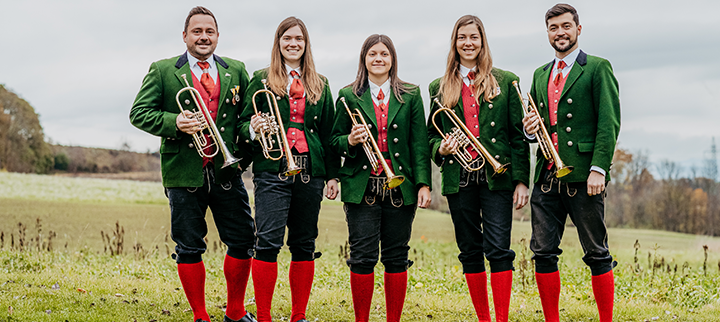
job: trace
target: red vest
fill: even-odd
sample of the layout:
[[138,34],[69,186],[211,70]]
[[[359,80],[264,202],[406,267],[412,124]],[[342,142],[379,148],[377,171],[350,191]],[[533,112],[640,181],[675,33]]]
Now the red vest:
[[295,148],[298,153],[305,153],[309,151],[308,145],[306,139],[303,128],[303,126],[293,127],[292,123],[304,124],[305,105],[306,101],[305,97],[299,100],[294,99],[288,95],[290,110],[290,117],[286,134],[290,148]]
[[[377,130],[378,132],[377,144],[381,152],[388,152],[387,133],[387,121],[389,109],[389,102],[384,110],[381,110],[378,105],[374,103],[374,107],[378,128]],[[383,171],[382,164],[378,164],[378,171],[372,171],[371,174],[376,175],[380,175]],[[389,158],[385,160],[390,168],[392,169],[392,164]]]
[[[213,93],[209,96],[204,88],[201,83],[199,79],[193,74],[193,82],[194,86],[198,91],[209,112],[213,122],[217,119],[218,105],[218,99],[220,95],[220,79],[218,75],[216,84]],[[215,149],[219,149],[219,146],[214,148],[207,148],[203,151],[206,153],[212,153]],[[203,167],[205,167],[208,163],[213,161],[209,158],[203,158]],[[210,140],[208,135],[204,135],[206,140]],[[208,119],[206,114],[206,119]]]
[[[550,132],[557,124],[557,119],[558,103],[562,95],[563,89],[568,75],[564,75],[566,76],[560,78],[558,85],[555,85],[554,78],[550,77],[548,84],[548,108],[550,124]],[[559,152],[558,145],[558,137],[557,132],[553,131],[551,135],[554,147]],[[553,165],[552,161],[548,166],[547,169],[551,169]]]
[[[477,101],[474,96],[474,93],[472,93],[470,87],[463,83],[461,92],[465,124],[472,134],[477,138],[479,137],[479,108],[477,105]],[[470,146],[469,150],[472,157],[475,158],[478,156],[478,152]]]

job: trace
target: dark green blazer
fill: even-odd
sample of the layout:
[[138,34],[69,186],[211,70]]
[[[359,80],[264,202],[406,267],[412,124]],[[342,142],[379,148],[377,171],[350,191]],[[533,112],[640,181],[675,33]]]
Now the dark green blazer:
[[[592,165],[597,166],[606,171],[606,181],[610,180],[609,173],[620,128],[620,112],[619,87],[610,63],[603,58],[592,56],[580,51],[566,81],[558,106],[556,126],[549,126],[547,89],[554,61],[535,70],[530,93],[538,107],[541,116],[550,133],[557,132],[558,138],[559,156],[566,165],[574,166],[573,172],[561,179],[566,182],[586,182]],[[546,161],[538,148],[535,181],[539,180],[541,170]]]
[[[308,144],[311,168],[309,172],[314,176],[330,179],[337,177],[337,172],[340,165],[340,157],[331,150],[329,145],[334,118],[335,110],[328,80],[321,76],[325,82],[321,97],[316,104],[310,104],[306,101],[304,117],[304,123],[300,124],[296,123],[292,126],[303,130]],[[264,88],[261,81],[267,78],[267,68],[254,72],[245,97],[245,106],[240,118],[240,137],[244,142],[253,144],[253,173],[264,172],[278,173],[286,169],[280,169],[281,161],[273,161],[264,157],[258,140],[250,141],[250,121],[255,112],[252,101],[252,97],[256,91]],[[276,98],[285,130],[289,129],[290,109],[288,95],[281,98],[276,95]],[[259,112],[270,112],[266,95],[261,93],[257,95],[256,101]]]
[[[412,87],[410,92],[402,95],[404,103],[400,103],[394,95],[390,95],[387,133],[388,141],[388,153],[395,174],[405,176],[405,180],[399,187],[403,196],[404,205],[416,204],[417,200],[417,193],[419,188],[424,185],[431,186],[430,150],[428,143],[423,104],[419,88],[413,85],[406,85]],[[360,144],[354,146],[350,146],[347,139],[352,127],[352,122],[343,104],[337,100],[337,110],[332,135],[331,147],[340,155],[344,157],[344,162],[339,171],[339,175],[342,188],[342,202],[361,203],[372,168]],[[353,111],[358,108],[371,129],[373,137],[377,140],[377,122],[370,90],[366,87],[361,96],[357,97],[352,91],[352,87],[345,87],[339,91],[339,97],[344,97],[349,108]]]
[[[482,100],[479,110],[480,142],[496,160],[502,164],[511,163],[505,173],[494,178],[492,176],[492,166],[486,162],[485,166],[489,190],[514,190],[516,184],[520,182],[528,185],[530,164],[528,143],[524,139],[522,126],[523,110],[521,102],[512,83],[520,79],[511,72],[493,68],[492,72],[498,82],[500,89],[500,94],[489,102]],[[442,195],[457,193],[459,190],[459,183],[462,167],[453,156],[442,156],[438,151],[445,134],[438,133],[430,118],[428,122],[428,135],[434,162],[441,168],[442,178]],[[434,120],[444,133],[448,133],[454,125],[446,114],[441,112]],[[440,77],[428,85],[431,99],[439,96]],[[461,120],[465,122],[463,109],[462,96],[452,109]],[[432,103],[431,116],[440,108],[437,104]]]
[[[203,185],[202,160],[195,147],[191,136],[176,129],[176,118],[180,111],[176,99],[176,93],[186,86],[181,75],[185,75],[192,86],[192,75],[186,54],[182,55],[152,63],[132,106],[130,113],[130,120],[133,125],[146,132],[161,137],[161,144],[160,148],[163,186],[168,187],[199,187]],[[221,89],[216,124],[227,147],[236,157],[241,158],[240,167],[244,169],[250,162],[248,146],[238,145],[237,131],[239,114],[243,105],[244,93],[248,85],[248,76],[243,63],[229,58],[221,58],[215,54],[214,59],[216,63]],[[215,172],[215,182],[220,183],[228,181],[237,173],[238,165],[221,169],[224,160],[220,151],[214,158]],[[186,91],[179,97],[184,109],[196,110],[190,93]],[[241,101],[233,104],[233,94],[230,90],[239,85]]]

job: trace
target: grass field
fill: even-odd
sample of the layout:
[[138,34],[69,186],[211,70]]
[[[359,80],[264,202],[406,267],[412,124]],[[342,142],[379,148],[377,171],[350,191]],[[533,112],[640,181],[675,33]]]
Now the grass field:
[[[0,321],[190,321],[192,316],[178,280],[174,262],[168,257],[174,245],[169,238],[169,210],[160,185],[156,183],[54,177],[0,173],[0,269]],[[620,262],[616,270],[616,321],[720,321],[720,239],[657,231],[610,229],[611,254]],[[450,217],[445,214],[421,210],[416,216],[410,256],[416,263],[409,271],[409,288],[403,321],[473,321],[474,315],[458,260]],[[349,284],[349,271],[345,264],[347,231],[340,202],[327,201],[322,206],[318,247],[324,255],[319,259],[308,313],[313,321],[351,321],[353,315]],[[562,321],[597,321],[597,314],[592,295],[589,270],[583,265],[575,231],[568,226],[562,248],[566,251],[561,258],[562,282],[561,315]],[[512,321],[543,321],[526,242],[530,235],[529,222],[515,222],[513,228],[513,248],[517,254],[511,314]],[[225,299],[222,266],[223,251],[209,213],[209,253],[205,255],[209,312],[220,320]],[[279,264],[280,270],[273,312],[278,321],[286,321],[291,307],[287,275],[290,254],[283,250]],[[381,268],[378,264],[371,321],[384,321],[384,303]],[[251,284],[246,297],[248,311],[255,311]],[[116,251],[120,245],[123,253],[112,257],[110,248]]]

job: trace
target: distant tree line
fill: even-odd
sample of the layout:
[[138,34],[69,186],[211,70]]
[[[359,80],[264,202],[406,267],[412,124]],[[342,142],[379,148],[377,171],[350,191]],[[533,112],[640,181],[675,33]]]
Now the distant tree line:
[[[653,164],[648,161],[648,156],[641,152],[631,153],[621,148],[616,151],[611,172],[613,179],[608,188],[606,203],[606,221],[609,226],[618,227],[656,229],[686,233],[719,236],[720,231],[717,227],[720,222],[720,209],[719,186],[717,180],[717,162],[713,143],[713,156],[706,161],[705,166],[701,169],[693,167],[685,171],[677,163],[667,160],[663,160],[654,165],[655,171],[651,172]],[[680,175],[684,172],[689,173],[686,177]],[[656,177],[651,173],[657,173]]]

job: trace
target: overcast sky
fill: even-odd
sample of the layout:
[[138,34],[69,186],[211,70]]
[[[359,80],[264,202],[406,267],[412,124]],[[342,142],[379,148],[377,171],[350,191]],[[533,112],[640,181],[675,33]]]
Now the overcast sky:
[[[551,60],[554,53],[548,42],[543,15],[556,1],[350,1],[76,1],[1,1],[0,24],[4,34],[0,51],[0,82],[34,106],[47,136],[54,142],[67,145],[118,148],[126,140],[135,151],[157,151],[159,139],[134,128],[128,121],[129,110],[151,62],[181,54],[186,49],[181,35],[186,14],[194,5],[204,5],[214,12],[218,20],[220,36],[216,54],[244,61],[249,72],[268,66],[274,31],[281,20],[292,15],[301,18],[307,25],[318,71],[329,78],[333,94],[352,81],[356,73],[361,44],[369,34],[382,33],[391,37],[397,47],[399,75],[402,79],[421,86],[427,106],[427,84],[443,74],[453,24],[463,14],[476,14],[484,22],[495,67],[516,72],[525,93],[529,88],[533,70]],[[694,164],[700,166],[708,153],[712,136],[720,140],[720,57],[720,0],[653,1],[571,1],[578,10],[583,28],[578,44],[585,52],[608,59],[612,64],[620,85],[622,116],[619,147],[634,151],[645,150],[653,161],[668,159],[678,162],[687,168]]]

